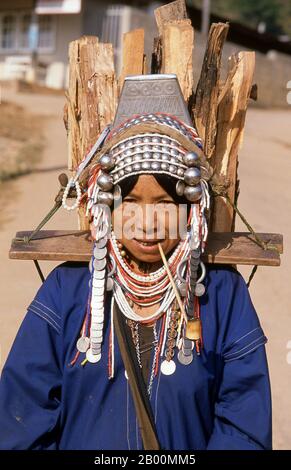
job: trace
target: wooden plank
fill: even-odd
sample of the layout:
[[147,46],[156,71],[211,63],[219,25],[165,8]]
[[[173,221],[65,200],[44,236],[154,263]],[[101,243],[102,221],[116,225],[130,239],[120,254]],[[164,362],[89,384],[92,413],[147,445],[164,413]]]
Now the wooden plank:
[[141,75],[145,73],[144,37],[144,29],[140,28],[126,33],[123,35],[122,64],[122,69],[118,83],[118,93],[120,94],[124,81],[125,77],[131,75]]
[[[255,64],[255,52],[240,52],[232,56],[229,60],[229,72],[224,86],[219,97],[218,115],[217,122],[217,134],[214,154],[210,161],[211,165],[216,169],[216,173],[227,182],[229,183],[227,193],[231,201],[235,202],[238,190],[237,185],[237,175],[238,153],[242,143],[246,112],[252,86]],[[234,230],[234,225],[235,217],[234,210],[224,197],[218,195],[214,200],[211,216],[210,230],[214,232],[229,232]]]
[[[202,259],[206,262],[218,264],[237,264],[271,266],[280,266],[280,254],[283,250],[283,237],[279,234],[257,234],[266,243],[270,243],[277,247],[278,251],[264,250],[253,241],[251,234],[240,232],[235,233],[210,233],[205,253]],[[89,261],[91,256],[92,248],[92,243],[89,231],[47,231],[43,230],[38,233],[36,238],[27,243],[13,239],[9,255],[9,259],[38,260],[75,261]],[[15,233],[17,238],[28,237],[31,232],[25,231]]]
[[[97,37],[93,36],[83,36],[79,39],[71,42],[69,46],[69,88],[66,95],[68,100],[67,119],[68,147],[68,170],[74,171],[87,153],[95,143],[99,135],[106,125],[110,123],[113,119],[115,114],[117,103],[117,85],[115,77],[113,45],[109,44],[100,43]],[[78,211],[80,229],[89,229],[89,223],[88,219],[85,215],[86,209],[82,207]]]

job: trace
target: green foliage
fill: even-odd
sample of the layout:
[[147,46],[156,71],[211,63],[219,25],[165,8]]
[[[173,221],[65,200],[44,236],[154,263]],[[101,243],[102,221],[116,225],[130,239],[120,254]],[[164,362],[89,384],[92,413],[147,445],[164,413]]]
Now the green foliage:
[[[266,25],[266,31],[275,34],[289,34],[291,37],[291,0],[211,0],[211,12],[218,15],[223,16],[231,20],[240,22],[248,26],[255,28],[263,21]],[[191,0],[186,3],[202,9],[203,0]]]

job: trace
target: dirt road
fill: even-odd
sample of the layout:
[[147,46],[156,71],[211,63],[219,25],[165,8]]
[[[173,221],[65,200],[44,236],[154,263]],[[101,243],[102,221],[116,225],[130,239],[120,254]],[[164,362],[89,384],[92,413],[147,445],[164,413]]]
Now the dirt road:
[[[291,243],[291,222],[290,218],[291,200],[290,184],[291,168],[291,111],[249,109],[243,147],[240,153],[239,177],[241,181],[240,208],[258,232],[279,232],[284,234],[284,244],[285,250],[280,268],[259,268],[250,288],[253,301],[268,340],[267,351],[271,375],[273,398],[274,449],[291,449],[291,432],[290,428],[291,414],[291,365],[287,361],[287,355],[291,348],[291,301],[290,294],[291,256],[289,247]],[[67,153],[66,138],[62,120],[62,107],[65,100],[61,97],[6,94],[5,99],[10,99],[30,108],[31,111],[48,116],[45,132],[46,144],[43,160],[37,171],[27,176],[22,177],[5,188],[2,192],[2,199],[9,196],[10,201],[1,213],[2,229],[0,236],[1,256],[1,280],[0,290],[2,366],[26,309],[40,285],[40,280],[32,262],[8,260],[8,252],[11,239],[18,230],[33,229],[52,205],[54,196],[58,188],[57,176],[66,166]],[[77,228],[76,215],[60,210],[46,228],[72,229]],[[45,275],[58,263],[41,262]],[[240,269],[247,280],[250,270],[248,266]],[[238,220],[236,230],[246,230]]]

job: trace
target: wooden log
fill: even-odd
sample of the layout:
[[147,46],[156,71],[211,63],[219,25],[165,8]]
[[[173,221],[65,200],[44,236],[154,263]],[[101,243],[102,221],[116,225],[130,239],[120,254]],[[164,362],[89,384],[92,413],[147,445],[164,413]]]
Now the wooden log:
[[[106,125],[112,121],[115,114],[117,103],[117,86],[115,77],[114,64],[113,48],[112,44],[101,44],[96,36],[84,36],[79,39],[71,42],[69,46],[69,88],[67,93],[68,105],[68,114],[67,118],[68,132],[68,147],[69,151],[68,160],[68,169],[73,172],[80,162],[96,141],[99,135]],[[85,215],[85,208],[80,208],[78,213],[79,219],[79,229],[89,229],[89,222]]]
[[129,75],[140,75],[145,73],[145,68],[144,39],[144,29],[137,29],[132,31],[128,32],[123,35],[122,70],[118,82],[118,93],[120,94],[123,84],[125,77]]
[[151,67],[152,73],[176,74],[185,100],[187,101],[192,94],[193,88],[193,58],[194,36],[194,30],[187,16],[186,6],[184,0],[179,0],[155,9],[155,16],[159,33],[159,38],[155,38],[154,43],[154,49],[152,57],[152,65]]
[[[210,161],[211,165],[215,168],[216,173],[229,183],[227,193],[231,201],[236,202],[238,193],[237,178],[238,152],[242,143],[246,112],[249,99],[252,87],[252,83],[255,65],[255,52],[240,52],[229,59],[229,72],[224,86],[219,97],[217,128],[215,151]],[[226,232],[234,230],[234,210],[224,197],[220,196],[214,198],[212,209],[210,228],[213,232]]]
[[[269,243],[277,247],[278,251],[268,250],[263,250],[253,239],[250,233],[210,233],[205,251],[202,260],[208,263],[223,264],[231,264],[273,266],[280,266],[280,254],[283,249],[283,237],[279,234],[257,234],[265,243]],[[9,255],[9,259],[72,261],[89,261],[92,254],[92,243],[89,231],[47,231],[43,230],[38,233],[36,238],[27,243],[13,239]],[[25,231],[15,233],[17,238],[27,237],[32,233]]]
[[216,23],[212,24],[209,32],[207,44],[202,67],[200,77],[196,89],[193,102],[189,103],[192,117],[199,135],[202,139],[204,143],[204,152],[207,157],[211,158],[214,152],[215,148],[217,121],[218,98],[220,90],[220,74],[222,51],[229,27],[228,23]]

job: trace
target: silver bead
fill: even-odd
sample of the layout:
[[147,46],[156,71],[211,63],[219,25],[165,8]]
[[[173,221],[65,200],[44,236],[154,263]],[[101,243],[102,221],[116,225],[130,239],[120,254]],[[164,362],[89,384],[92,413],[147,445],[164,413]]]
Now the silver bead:
[[104,173],[100,173],[102,174],[97,178],[97,183],[101,190],[108,191],[112,189],[113,185],[112,177],[109,175]]
[[142,155],[143,154],[139,153],[137,154],[133,157],[133,161],[138,161],[142,159]]
[[143,143],[150,143],[151,141],[151,137],[147,136],[144,136],[142,139]]
[[131,173],[132,171],[132,165],[129,165],[125,167],[125,172],[127,173]]
[[184,176],[185,183],[189,185],[194,185],[198,184],[201,178],[201,173],[199,169],[195,167],[190,167],[185,171]]
[[162,162],[161,165],[161,169],[162,169],[166,171],[168,171],[169,167],[168,163]]
[[113,201],[113,197],[112,193],[108,192],[99,191],[98,196],[98,203],[100,203],[105,204],[109,206],[111,205]]
[[160,163],[158,162],[151,162],[151,168],[154,170],[160,170]]
[[151,151],[151,146],[147,145],[145,145],[142,147],[142,151],[145,152],[147,152]]
[[123,150],[127,147],[126,146],[125,142],[121,143],[119,146],[119,150]]
[[161,137],[157,136],[153,136],[152,141],[154,143],[160,143],[161,141]]
[[125,162],[127,163],[131,163],[133,160],[134,159],[130,156],[128,156],[125,158]]
[[194,152],[189,152],[185,154],[184,154],[183,158],[183,162],[189,167],[191,167],[196,166],[199,162],[199,155]]
[[115,173],[113,176],[113,178],[114,182],[118,180],[118,177],[119,179],[118,173]]
[[141,167],[140,163],[134,163],[133,166],[133,170],[136,171],[140,171]]
[[169,165],[169,171],[174,174],[176,174],[177,169],[175,165]]
[[186,186],[184,191],[184,195],[190,202],[194,202],[198,201],[201,197],[202,193],[202,189],[200,185],[196,185],[198,186]]
[[129,141],[125,142],[126,148],[130,148],[131,147],[133,143],[132,140],[127,140]]
[[142,147],[138,146],[133,149],[135,151],[133,152],[141,153],[143,151]]
[[131,149],[127,149],[124,153],[125,156],[131,156],[132,154],[132,150]]
[[159,153],[153,153],[152,158],[159,160],[161,159],[161,154]]
[[145,161],[140,165],[142,165],[142,169],[147,170],[151,169],[150,168],[150,163],[146,161]]
[[178,168],[177,171],[177,175],[180,176],[184,176],[184,170],[182,168]]
[[185,185],[183,181],[179,180],[176,184],[176,192],[178,196],[183,196],[185,187]]
[[151,157],[151,153],[149,152],[144,152],[143,154],[143,158],[146,159],[150,159]]
[[133,141],[134,144],[137,145],[141,144],[142,142],[142,140],[139,136],[137,139],[136,137]]
[[177,156],[178,155],[178,151],[176,149],[172,148],[171,150],[170,148],[170,154],[173,156]]
[[122,168],[118,173],[119,177],[125,176],[124,175],[124,171]]
[[163,136],[162,141],[162,143],[165,144],[170,144],[170,140],[168,138],[164,138]]
[[102,169],[104,169],[109,170],[113,168],[115,164],[115,162],[114,158],[109,156],[109,155],[106,154],[102,156],[99,161],[100,164]]

